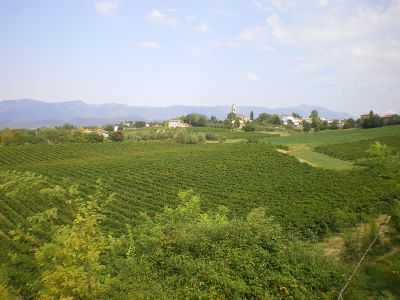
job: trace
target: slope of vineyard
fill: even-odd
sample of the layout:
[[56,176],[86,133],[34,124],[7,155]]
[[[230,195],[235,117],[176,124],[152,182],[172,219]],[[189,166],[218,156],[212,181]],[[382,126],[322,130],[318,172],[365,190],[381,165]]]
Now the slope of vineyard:
[[[127,142],[120,144],[107,143],[92,144],[32,145],[0,148],[1,169],[8,170],[30,171],[47,176],[55,184],[61,184],[64,177],[81,186],[84,191],[91,191],[97,178],[102,178],[117,195],[108,223],[113,228],[119,230],[122,223],[131,219],[140,211],[153,213],[168,205],[176,205],[176,194],[181,190],[192,189],[206,199],[205,206],[215,207],[221,204],[227,205],[236,215],[243,215],[253,208],[262,206],[267,208],[270,214],[275,216],[285,226],[299,228],[302,233],[307,235],[313,233],[323,236],[327,233],[355,223],[363,216],[382,209],[382,205],[390,196],[384,180],[374,178],[364,171],[338,172],[319,169],[300,163],[294,158],[276,151],[267,144],[225,144],[181,145],[159,142],[148,142],[134,143]],[[1,222],[7,229],[22,221],[26,217],[48,205],[39,200],[22,203],[10,203],[6,201],[0,201],[2,208]]]
[[[334,171],[311,167],[286,154],[277,152],[275,148],[265,143],[209,144],[179,145],[168,142],[124,142],[116,143],[38,145],[0,147],[0,188],[4,183],[1,171],[27,171],[48,177],[49,185],[64,185],[77,184],[84,195],[93,193],[98,178],[102,179],[107,191],[116,193],[115,200],[108,206],[107,217],[103,224],[107,230],[116,234],[125,233],[127,224],[135,224],[140,219],[138,213],[143,211],[153,215],[161,211],[164,206],[177,207],[179,200],[176,194],[182,190],[193,189],[196,194],[201,195],[203,209],[213,209],[222,204],[228,207],[232,216],[245,216],[253,208],[264,207],[267,214],[281,224],[286,232],[298,233],[304,238],[322,238],[329,234],[343,230],[385,210],[392,197],[390,182],[363,169],[347,171]],[[37,272],[35,262],[26,244],[14,240],[12,232],[21,224],[25,224],[27,217],[55,206],[45,195],[29,194],[30,179],[28,174],[26,182],[15,181],[9,189],[18,191],[18,186],[24,186],[24,196],[16,198],[7,193],[7,189],[0,189],[0,264],[7,265],[10,280],[28,298],[32,290],[25,284],[31,281]],[[69,215],[67,208],[58,203],[57,209],[61,219],[66,220]],[[23,254],[17,257],[15,253]]]
[[372,139],[364,140],[356,141],[358,142],[341,143],[329,145],[324,145],[316,147],[314,150],[318,152],[326,154],[332,157],[341,159],[346,160],[355,160],[367,157],[367,153],[366,151],[372,143],[376,142],[376,141],[386,145],[394,150],[394,151],[399,152],[400,150],[400,135],[395,135],[393,136],[379,137]]
[[272,137],[268,137],[264,139],[264,142],[273,144],[284,145],[291,145],[302,144],[310,147],[314,147],[322,145],[343,143],[347,143],[371,139],[375,139],[389,136],[400,135],[400,125],[393,126],[389,126],[367,129],[363,129],[359,128],[355,129],[337,130],[326,130],[313,133],[288,136]]

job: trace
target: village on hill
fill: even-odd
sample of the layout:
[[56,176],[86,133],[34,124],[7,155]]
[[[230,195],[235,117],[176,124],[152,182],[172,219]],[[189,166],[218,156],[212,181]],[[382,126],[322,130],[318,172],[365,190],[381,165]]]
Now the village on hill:
[[[31,143],[53,143],[74,142],[89,143],[106,141],[119,142],[126,140],[148,140],[171,139],[178,130],[189,130],[197,128],[204,128],[204,133],[214,130],[225,130],[244,133],[251,132],[281,134],[306,133],[327,130],[336,130],[356,128],[370,128],[400,124],[400,116],[396,114],[387,114],[382,117],[371,110],[368,114],[363,114],[356,120],[352,118],[344,119],[328,119],[320,115],[317,110],[313,110],[306,116],[302,116],[294,112],[290,114],[276,114],[260,113],[257,117],[252,110],[248,116],[240,112],[240,108],[233,104],[230,111],[223,121],[213,116],[209,117],[203,114],[194,113],[159,122],[149,122],[141,120],[125,120],[118,123],[99,126],[89,126],[77,127],[68,123],[55,128],[17,129],[5,129],[0,132],[0,140],[2,145],[13,145]],[[212,141],[217,138],[209,136]],[[190,140],[188,137],[183,140]]]

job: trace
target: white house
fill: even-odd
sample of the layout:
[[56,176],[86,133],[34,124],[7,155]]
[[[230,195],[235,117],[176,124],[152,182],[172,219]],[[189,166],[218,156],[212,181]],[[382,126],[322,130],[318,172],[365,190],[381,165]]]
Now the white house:
[[189,125],[185,123],[184,124],[181,120],[177,119],[172,119],[174,120],[169,120],[168,123],[168,127],[171,128],[185,128],[189,127]]
[[303,119],[301,118],[294,117],[293,115],[280,115],[279,117],[281,121],[284,125],[292,124],[296,126],[300,126],[302,123]]
[[103,136],[104,138],[108,138],[109,136],[108,132],[102,129],[98,129],[97,131],[96,129],[96,133],[99,135]]

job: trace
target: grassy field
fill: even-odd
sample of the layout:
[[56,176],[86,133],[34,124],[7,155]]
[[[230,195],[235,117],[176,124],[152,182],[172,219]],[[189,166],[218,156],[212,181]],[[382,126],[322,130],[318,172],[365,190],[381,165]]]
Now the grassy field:
[[353,163],[345,161],[335,158],[333,158],[325,154],[316,152],[307,147],[291,147],[290,154],[294,156],[300,160],[310,164],[310,165],[321,168],[335,170],[349,170],[353,168]]
[[262,139],[263,142],[275,145],[282,145],[288,148],[288,153],[296,157],[300,160],[308,163],[313,166],[334,170],[348,170],[354,167],[350,161],[367,156],[365,152],[372,142],[379,141],[398,150],[400,143],[400,126],[389,126],[371,129],[354,129],[330,131],[325,131],[313,133],[288,136],[270,137]]
[[356,129],[320,131],[320,132],[306,134],[302,134],[290,136],[274,137],[268,137],[262,140],[267,143],[282,145],[294,145],[301,144],[306,145],[312,148],[322,145],[353,142],[371,139],[377,139],[388,136],[400,135],[400,124],[395,126],[391,126],[369,129]]
[[322,145],[315,148],[314,150],[320,153],[323,153],[332,157],[342,159],[342,160],[353,161],[358,159],[367,157],[367,151],[370,145],[375,142],[379,142],[386,145],[395,152],[400,152],[400,135],[395,135],[393,136],[389,136],[377,137],[373,139],[362,140],[354,142],[342,143],[327,145]]

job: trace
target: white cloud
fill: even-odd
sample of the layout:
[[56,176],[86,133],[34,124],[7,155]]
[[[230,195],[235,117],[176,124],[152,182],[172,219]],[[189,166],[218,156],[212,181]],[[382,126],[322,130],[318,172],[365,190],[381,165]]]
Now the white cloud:
[[328,6],[329,4],[329,0],[319,0],[320,7],[321,6]]
[[202,32],[205,33],[209,32],[209,28],[207,23],[206,22],[202,22],[198,25],[197,30]]
[[300,0],[296,1],[284,0],[277,1],[267,0],[253,0],[253,4],[267,13],[265,24],[255,24],[239,33],[236,40],[240,43],[247,42],[257,50],[265,48],[276,49],[269,52],[270,60],[277,61],[291,72],[302,74],[302,78],[312,79],[316,82],[372,93],[381,93],[393,100],[393,92],[399,93],[400,71],[400,0],[372,2],[361,0],[354,1],[336,0]]
[[247,72],[245,75],[245,79],[248,80],[253,81],[257,81],[261,80],[261,77],[260,76],[253,73]]
[[266,19],[267,24],[272,27],[275,27],[279,25],[280,23],[280,19],[278,15],[274,14],[270,16]]
[[197,19],[196,15],[189,15],[185,17],[185,20],[188,22],[192,22],[196,20]]
[[297,5],[298,0],[252,0],[253,4],[259,9],[266,12],[270,12],[276,10],[286,10]]
[[258,0],[252,0],[253,3],[258,9],[269,12],[270,11],[272,10],[272,7],[265,2],[266,1]]
[[238,38],[236,38],[240,41],[256,41],[261,39],[264,37],[265,29],[262,27],[252,27],[247,29],[246,29],[239,33]]
[[99,1],[96,1],[95,6],[97,12],[103,15],[108,16],[112,15],[118,10],[119,6],[119,0],[103,0]]
[[164,14],[157,10],[154,10],[147,14],[146,18],[150,21],[156,24],[160,24],[169,26],[173,27],[177,26],[177,22],[174,18],[167,16],[169,15]]
[[158,43],[149,41],[142,41],[137,44],[137,46],[140,48],[146,48],[151,49],[160,48],[160,45]]

